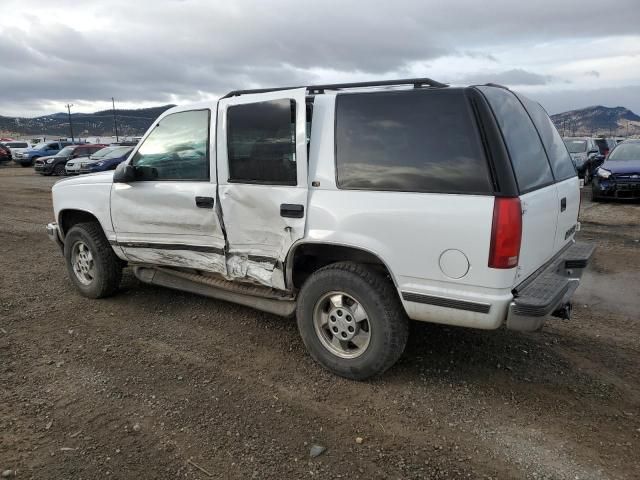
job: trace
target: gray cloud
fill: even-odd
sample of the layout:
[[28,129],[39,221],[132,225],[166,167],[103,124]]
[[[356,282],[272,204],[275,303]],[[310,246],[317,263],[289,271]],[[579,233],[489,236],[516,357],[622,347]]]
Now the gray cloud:
[[584,75],[593,77],[598,78],[600,77],[600,72],[599,72],[595,70],[591,70],[584,73],[586,74]]
[[520,69],[513,69],[495,73],[479,73],[466,76],[454,83],[473,84],[496,83],[508,86],[523,86],[544,85],[554,80],[552,76],[539,74]]
[[[345,2],[330,0],[302,5],[294,0],[214,2],[207,0],[158,1],[154,0],[115,0],[108,2],[85,0],[79,12],[76,0],[57,0],[55,12],[82,13],[83,20],[67,26],[47,17],[40,21],[36,13],[52,8],[50,0],[3,0],[3,8],[24,21],[0,25],[0,108],[13,110],[55,102],[106,100],[112,96],[127,102],[160,102],[196,100],[205,95],[217,95],[236,88],[314,83],[322,72],[335,71],[336,76],[355,75],[370,78],[394,77],[404,72],[412,62],[427,62],[449,55],[497,64],[495,51],[517,43],[608,35],[607,29],[592,29],[592,16],[575,13],[596,10],[600,4],[595,0],[556,2],[529,2],[495,1],[488,7],[475,0],[462,0],[451,6],[417,0],[399,0],[372,7],[368,1]],[[475,79],[515,85],[544,85],[553,80],[548,76],[506,66],[507,70]],[[616,21],[616,35],[636,34],[640,16],[637,0],[619,0],[616,9],[626,13]],[[439,72],[424,72],[437,79]]]

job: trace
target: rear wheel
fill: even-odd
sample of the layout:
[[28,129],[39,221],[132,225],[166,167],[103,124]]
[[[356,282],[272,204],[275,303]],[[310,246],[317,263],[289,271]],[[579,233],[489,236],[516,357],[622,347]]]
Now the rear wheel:
[[122,272],[122,263],[113,251],[99,224],[95,223],[82,223],[75,226],[69,230],[64,241],[64,255],[70,278],[82,295],[91,298],[101,298],[111,295],[117,291],[120,283]]
[[383,373],[395,363],[404,351],[408,336],[408,321],[393,284],[384,276],[365,266],[350,262],[341,262],[324,267],[310,276],[303,286],[298,297],[297,322],[301,336],[311,356],[325,368],[336,374],[350,379],[361,380]]

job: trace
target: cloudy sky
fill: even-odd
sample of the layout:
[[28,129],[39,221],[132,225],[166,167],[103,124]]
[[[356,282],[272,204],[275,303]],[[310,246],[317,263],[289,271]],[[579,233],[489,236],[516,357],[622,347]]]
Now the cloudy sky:
[[66,102],[74,103],[74,111],[88,112],[109,107],[112,95],[121,107],[137,107],[213,99],[231,89],[424,76],[450,83],[496,82],[521,90],[541,102],[552,113],[590,105],[625,106],[640,114],[640,0],[619,0],[608,6],[600,0],[545,0],[527,1],[503,0],[455,0],[443,1],[417,0],[371,1],[295,0],[2,0],[3,20],[0,24],[0,115],[30,116],[62,111]]

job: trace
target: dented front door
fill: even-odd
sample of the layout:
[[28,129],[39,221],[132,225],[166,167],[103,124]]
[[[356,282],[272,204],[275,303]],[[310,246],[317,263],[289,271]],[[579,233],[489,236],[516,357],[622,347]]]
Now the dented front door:
[[218,107],[217,142],[219,197],[227,243],[227,277],[247,280],[284,290],[283,262],[292,243],[304,236],[307,201],[307,157],[305,88],[259,94],[243,95],[220,100]]

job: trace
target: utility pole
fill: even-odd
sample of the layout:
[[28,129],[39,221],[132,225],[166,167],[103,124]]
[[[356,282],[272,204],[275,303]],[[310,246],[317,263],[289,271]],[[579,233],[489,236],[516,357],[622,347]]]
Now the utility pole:
[[116,139],[116,143],[117,142],[119,141],[118,134],[117,115],[116,117],[115,102],[114,97],[112,97],[112,104],[114,123],[114,127]]
[[70,112],[70,108],[74,105],[72,104],[66,104],[66,106],[68,110],[68,115],[70,131],[72,142],[73,143],[75,143],[74,138],[72,123],[71,113]]

